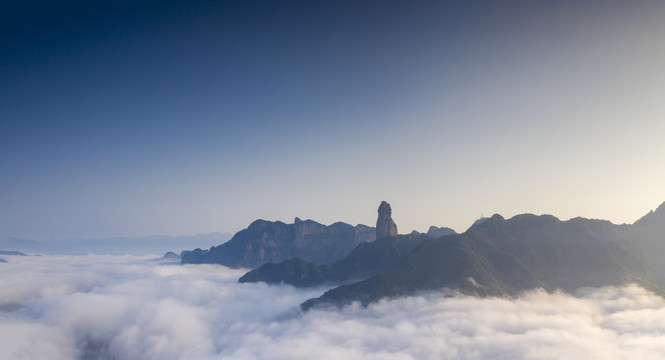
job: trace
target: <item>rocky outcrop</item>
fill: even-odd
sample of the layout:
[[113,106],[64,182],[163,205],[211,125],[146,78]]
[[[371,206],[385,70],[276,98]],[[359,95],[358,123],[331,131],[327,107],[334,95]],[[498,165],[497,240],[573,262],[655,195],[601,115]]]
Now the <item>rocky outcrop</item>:
[[358,245],[365,242],[375,241],[375,232],[373,228],[363,225],[354,226],[341,222],[327,226],[311,220],[302,220],[296,217],[293,224],[288,224],[278,221],[256,220],[246,229],[240,231],[228,242],[211,248],[207,253],[195,250],[182,256],[182,263],[216,263],[235,268],[256,268],[266,263],[273,262],[281,262],[287,259],[298,258],[318,264],[331,263],[341,259],[353,250]]
[[378,217],[376,227],[376,239],[379,239],[391,236],[395,236],[398,234],[396,225],[391,216],[391,209],[390,204],[385,201],[382,201],[378,209]]

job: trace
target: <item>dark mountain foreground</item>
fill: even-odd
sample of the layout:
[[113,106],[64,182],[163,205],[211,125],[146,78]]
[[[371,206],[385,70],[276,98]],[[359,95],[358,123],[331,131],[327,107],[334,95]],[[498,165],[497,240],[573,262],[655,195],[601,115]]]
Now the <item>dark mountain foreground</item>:
[[[463,234],[450,233],[450,229],[433,227],[425,234],[397,235],[397,228],[391,217],[390,205],[382,201],[376,228],[377,241],[361,243],[346,255],[332,261],[321,261],[326,257],[318,256],[316,260],[299,256],[286,259],[287,251],[280,252],[282,259],[268,262],[240,278],[240,282],[284,283],[302,287],[324,284],[339,284],[340,286],[302,304],[303,310],[322,305],[342,305],[355,300],[367,304],[383,298],[412,294],[417,292],[451,288],[465,293],[486,296],[514,295],[524,290],[539,288],[571,292],[580,287],[596,287],[634,282],[658,291],[665,288],[665,203],[633,224],[615,225],[608,221],[579,218],[562,221],[551,215],[522,214],[507,220],[498,215],[478,221]],[[241,249],[251,248],[254,253],[273,253],[277,250],[270,247],[272,233],[253,231],[251,239],[269,239],[263,242],[254,241],[250,247],[246,244]],[[256,265],[269,259],[265,256],[250,264]],[[288,233],[289,225],[280,223],[283,232]],[[273,223],[265,223],[264,228],[272,229]],[[338,256],[344,252],[328,250]],[[245,231],[256,227],[256,222]],[[218,257],[224,256],[220,250]]]
[[[594,287],[623,284],[633,282],[661,292],[665,285],[665,203],[631,225],[615,225],[608,221],[579,218],[563,221],[549,215],[538,216],[529,214],[519,215],[507,220],[498,214],[475,224],[463,234],[448,235],[423,241],[418,247],[390,268],[358,282],[337,287],[314,299],[309,300],[301,305],[304,310],[323,305],[342,305],[355,300],[367,304],[383,298],[412,294],[417,292],[447,288],[457,289],[465,293],[483,296],[514,295],[521,291],[535,288],[558,289],[571,292],[580,287]],[[273,282],[277,281],[268,274],[262,274]],[[283,280],[289,284],[298,282]]]

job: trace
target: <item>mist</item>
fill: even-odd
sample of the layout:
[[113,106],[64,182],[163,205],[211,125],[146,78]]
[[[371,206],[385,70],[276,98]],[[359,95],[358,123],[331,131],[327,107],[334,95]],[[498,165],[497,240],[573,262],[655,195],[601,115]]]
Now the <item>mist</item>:
[[478,298],[442,291],[382,301],[365,308],[356,303],[342,308],[317,309],[303,314],[298,307],[299,303],[323,293],[327,288],[297,289],[287,285],[239,284],[236,280],[245,272],[216,265],[182,265],[149,257],[89,255],[79,256],[7,257],[7,262],[0,265],[0,358],[13,359],[323,359],[437,359],[455,358],[476,359],[580,359],[592,357],[608,359],[665,358],[665,300],[638,285],[579,290],[574,295],[533,290],[515,298]]

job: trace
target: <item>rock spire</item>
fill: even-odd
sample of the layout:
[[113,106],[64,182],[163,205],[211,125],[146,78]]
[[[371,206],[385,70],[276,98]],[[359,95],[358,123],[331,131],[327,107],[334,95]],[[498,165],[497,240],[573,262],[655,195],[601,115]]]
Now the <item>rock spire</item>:
[[395,236],[398,234],[397,227],[395,223],[391,217],[391,209],[390,204],[385,201],[382,201],[378,209],[378,217],[376,227],[376,239],[379,239],[390,236]]

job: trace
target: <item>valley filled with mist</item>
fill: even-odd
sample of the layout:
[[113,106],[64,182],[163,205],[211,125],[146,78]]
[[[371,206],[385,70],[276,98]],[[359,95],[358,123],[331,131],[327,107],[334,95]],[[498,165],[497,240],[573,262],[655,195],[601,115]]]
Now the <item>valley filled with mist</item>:
[[595,358],[614,359],[661,358],[665,356],[665,300],[638,285],[580,289],[573,294],[532,290],[511,298],[468,296],[446,290],[422,293],[362,306],[358,302],[339,308],[314,309],[305,313],[298,308],[298,304],[321,293],[325,287],[298,289],[288,285],[241,284],[236,281],[245,271],[217,265],[180,265],[171,261],[150,257],[89,255],[85,256],[7,256],[8,262],[0,265],[0,357],[7,359],[299,359],[431,359],[454,358],[479,359],[528,359]]

